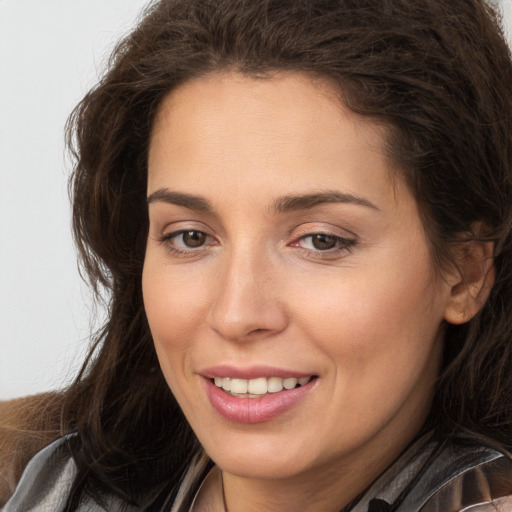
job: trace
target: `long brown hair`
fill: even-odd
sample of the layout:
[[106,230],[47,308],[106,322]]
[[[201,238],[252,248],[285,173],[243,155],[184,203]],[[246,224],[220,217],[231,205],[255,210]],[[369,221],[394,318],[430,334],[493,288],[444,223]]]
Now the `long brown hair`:
[[198,444],[161,374],[143,308],[141,278],[147,233],[146,176],[148,143],[155,114],[164,96],[182,83],[212,71],[230,69],[264,79],[276,70],[291,70],[328,79],[338,87],[343,102],[356,113],[388,127],[388,150],[417,199],[436,267],[451,263],[451,242],[463,233],[472,238],[471,226],[477,221],[488,228],[485,236],[495,241],[496,280],[490,296],[478,315],[466,324],[446,328],[444,369],[439,380],[429,423],[439,437],[459,430],[490,439],[507,449],[512,448],[512,75],[511,58],[495,12],[482,0],[162,0],[149,6],[134,31],[117,46],[101,82],[87,94],[69,119],[69,143],[76,161],[73,177],[74,232],[83,268],[92,286],[110,296],[108,322],[98,334],[82,372],[65,394],[64,427],[78,433],[71,446],[80,471],[70,509],[87,489],[108,489],[135,501],[161,487],[175,488]]

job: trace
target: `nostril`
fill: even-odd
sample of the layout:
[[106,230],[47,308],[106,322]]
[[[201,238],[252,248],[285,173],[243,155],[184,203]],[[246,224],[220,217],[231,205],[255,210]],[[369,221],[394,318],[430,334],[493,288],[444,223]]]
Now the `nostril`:
[[265,329],[261,328],[258,328],[253,330],[248,333],[249,335],[252,334],[257,334],[263,332],[265,332]]

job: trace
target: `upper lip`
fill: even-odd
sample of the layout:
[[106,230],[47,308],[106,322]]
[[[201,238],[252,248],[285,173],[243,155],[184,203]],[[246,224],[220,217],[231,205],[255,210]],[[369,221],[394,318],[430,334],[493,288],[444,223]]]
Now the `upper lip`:
[[315,375],[314,373],[299,372],[299,371],[275,367],[269,366],[251,366],[247,367],[228,365],[216,365],[202,370],[198,373],[207,378],[224,377],[243,379],[249,380],[263,377],[267,378],[274,377],[286,378],[293,377],[298,378],[309,377]]

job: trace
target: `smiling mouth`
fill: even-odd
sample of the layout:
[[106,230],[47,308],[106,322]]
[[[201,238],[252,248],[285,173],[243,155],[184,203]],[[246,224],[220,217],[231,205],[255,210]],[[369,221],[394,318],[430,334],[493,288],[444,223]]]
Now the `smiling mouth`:
[[286,378],[274,377],[267,378],[263,377],[249,380],[236,378],[222,377],[216,377],[210,380],[218,387],[222,389],[229,395],[242,398],[260,398],[268,394],[278,393],[284,390],[289,390],[304,386],[316,377],[314,376],[300,378],[290,377]]

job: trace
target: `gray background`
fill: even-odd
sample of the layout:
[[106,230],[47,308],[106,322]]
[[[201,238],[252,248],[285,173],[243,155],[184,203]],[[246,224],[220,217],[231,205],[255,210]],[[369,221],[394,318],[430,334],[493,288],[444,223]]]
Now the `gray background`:
[[[132,26],[146,0],[0,0],[0,400],[62,387],[70,380],[83,358],[90,330],[101,320],[101,311],[93,312],[89,292],[79,279],[70,232],[70,209],[67,193],[69,166],[64,156],[63,129],[67,116],[89,87],[93,85],[114,42]],[[501,4],[507,24],[512,28],[512,0],[503,0]]]
[[89,293],[78,275],[75,254],[70,233],[70,209],[67,192],[67,179],[70,166],[64,157],[63,129],[67,116],[86,91],[95,83],[109,50],[120,36],[129,30],[147,0],[0,0],[0,400],[63,386],[74,373],[83,357],[91,324],[91,302]]

